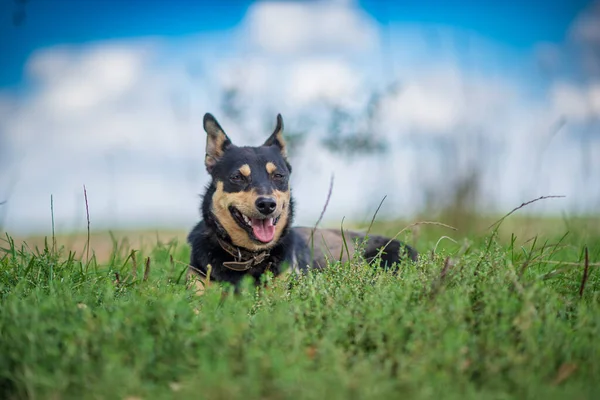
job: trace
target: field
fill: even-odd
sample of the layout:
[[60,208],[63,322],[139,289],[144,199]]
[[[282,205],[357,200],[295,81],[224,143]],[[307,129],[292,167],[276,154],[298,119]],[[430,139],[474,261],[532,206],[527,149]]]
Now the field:
[[[598,219],[535,219],[511,216],[499,225],[480,217],[458,232],[437,225],[415,225],[399,236],[416,245],[422,256],[418,263],[402,265],[398,274],[369,268],[357,254],[349,264],[332,263],[327,271],[303,277],[269,280],[267,289],[256,290],[247,285],[239,296],[212,285],[201,297],[185,284],[184,274],[189,255],[184,232],[91,234],[89,252],[87,235],[13,239],[5,235],[0,254],[0,399],[159,399],[163,398],[252,399],[462,398],[499,399],[509,398],[584,399],[600,398],[600,225]],[[409,224],[394,221],[375,223],[372,231],[393,235]]]

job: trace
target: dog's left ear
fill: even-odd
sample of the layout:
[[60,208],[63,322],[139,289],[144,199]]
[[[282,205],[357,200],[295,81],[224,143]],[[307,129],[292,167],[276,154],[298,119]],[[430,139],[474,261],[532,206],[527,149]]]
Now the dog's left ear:
[[207,170],[210,174],[213,168],[223,155],[225,151],[232,143],[219,124],[213,115],[209,113],[205,113],[203,121],[203,125],[207,135],[206,147],[205,164]]
[[283,120],[281,114],[277,114],[277,123],[274,131],[269,138],[265,141],[264,146],[273,146],[273,145],[277,146],[284,157],[287,155],[286,150],[286,145],[285,141],[283,137]]

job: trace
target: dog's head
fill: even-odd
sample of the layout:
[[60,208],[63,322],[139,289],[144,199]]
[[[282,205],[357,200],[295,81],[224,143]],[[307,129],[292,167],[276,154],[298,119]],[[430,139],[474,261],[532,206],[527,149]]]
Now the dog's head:
[[213,193],[210,202],[210,211],[229,236],[234,245],[255,251],[269,248],[276,244],[290,222],[292,202],[289,183],[291,167],[286,158],[286,146],[283,137],[283,121],[281,115],[277,115],[276,129],[262,145],[257,147],[239,147],[234,145],[214,117],[208,113],[204,117],[204,128],[207,134],[205,166],[212,178]]

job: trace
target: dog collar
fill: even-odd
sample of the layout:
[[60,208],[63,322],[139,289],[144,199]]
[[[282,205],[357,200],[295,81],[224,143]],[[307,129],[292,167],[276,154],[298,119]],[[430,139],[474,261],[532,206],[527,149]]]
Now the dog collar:
[[[263,262],[270,255],[270,251],[264,251],[257,253],[242,249],[224,241],[217,237],[217,240],[222,249],[234,257],[234,261],[223,262],[223,266],[235,271],[246,271]],[[267,270],[270,266],[270,262],[267,268]]]

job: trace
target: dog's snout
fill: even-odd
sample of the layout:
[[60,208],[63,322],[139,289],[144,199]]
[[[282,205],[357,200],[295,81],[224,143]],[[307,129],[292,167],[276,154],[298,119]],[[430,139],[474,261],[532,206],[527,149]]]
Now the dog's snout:
[[260,197],[256,200],[255,205],[259,212],[265,215],[269,215],[275,211],[277,205],[275,200],[273,198],[267,197]]

